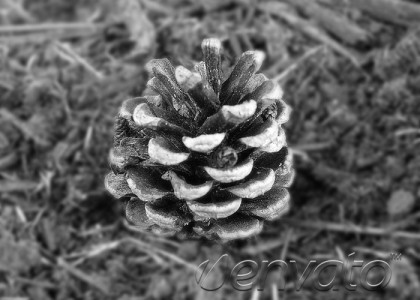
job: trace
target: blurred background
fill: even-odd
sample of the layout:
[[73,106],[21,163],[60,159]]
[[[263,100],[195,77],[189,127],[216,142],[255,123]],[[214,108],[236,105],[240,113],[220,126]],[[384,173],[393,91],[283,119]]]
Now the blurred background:
[[[420,1],[393,0],[118,0],[0,0],[0,299],[116,299],[120,300],[167,299],[413,299],[420,294],[419,270],[420,252],[420,60]],[[121,205],[104,191],[103,179],[108,170],[107,156],[112,143],[114,118],[123,99],[141,95],[149,78],[143,66],[151,58],[167,57],[176,65],[190,66],[201,59],[201,40],[208,36],[222,39],[226,57],[232,61],[244,51],[254,49],[265,50],[267,57],[262,69],[266,75],[279,81],[286,92],[284,100],[293,108],[291,120],[285,126],[298,174],[292,189],[292,210],[284,219],[266,224],[262,234],[252,239],[222,245],[214,242],[166,239],[135,231],[127,225]],[[286,279],[286,291],[277,292],[278,278],[270,278],[264,291],[237,292],[228,284],[216,292],[206,292],[197,285],[194,275],[195,268],[206,259],[214,260],[227,252],[235,263],[245,259],[264,260],[293,259],[300,263],[301,272],[309,260],[344,259],[354,251],[356,259],[368,261],[378,259],[387,260],[393,270],[391,281],[383,292],[369,292],[360,288],[353,293],[345,290],[318,292],[310,288],[296,292],[292,281]]]

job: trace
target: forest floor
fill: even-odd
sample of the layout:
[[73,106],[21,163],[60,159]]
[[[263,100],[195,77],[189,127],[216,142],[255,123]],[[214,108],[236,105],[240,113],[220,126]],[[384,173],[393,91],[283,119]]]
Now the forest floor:
[[[0,297],[40,300],[57,299],[112,299],[125,300],[158,299],[412,299],[420,294],[420,53],[420,3],[394,0],[260,0],[199,0],[128,0],[124,1],[4,0],[0,4]],[[291,212],[281,220],[267,224],[259,237],[222,245],[204,241],[185,241],[166,239],[135,231],[126,224],[122,206],[104,191],[103,179],[109,168],[107,160],[112,141],[114,119],[123,100],[142,94],[148,78],[143,65],[152,57],[168,57],[173,63],[188,66],[201,59],[201,39],[212,36],[222,39],[226,57],[233,59],[248,49],[261,49],[268,55],[261,71],[280,82],[285,91],[284,99],[293,109],[291,118],[285,127],[297,170],[297,176],[292,191]],[[349,291],[338,281],[338,290],[322,292],[308,286],[297,292],[292,278],[287,277],[284,291],[275,291],[282,284],[279,277],[270,277],[264,291],[235,291],[228,282],[219,290],[207,293],[195,281],[195,268],[206,259],[215,261],[226,252],[235,264],[245,259],[297,261],[301,273],[309,261],[344,260],[353,252],[355,258],[362,261],[383,260],[388,262],[392,271],[391,281],[383,291],[367,291],[359,286],[356,291]],[[374,283],[382,274],[373,272],[368,277]]]

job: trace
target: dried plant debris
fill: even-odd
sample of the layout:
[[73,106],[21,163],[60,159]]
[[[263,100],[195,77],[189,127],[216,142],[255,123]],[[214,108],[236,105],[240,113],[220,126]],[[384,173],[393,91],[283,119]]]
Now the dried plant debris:
[[[289,118],[290,108],[282,101],[282,89],[274,82],[257,73],[263,62],[264,54],[258,51],[248,51],[242,54],[228,77],[224,77],[221,60],[221,42],[215,38],[202,41],[204,62],[198,64],[199,73],[180,67],[174,68],[167,59],[153,60],[147,65],[154,76],[148,84],[158,95],[128,100],[123,104],[119,117],[127,120],[129,125],[141,134],[129,134],[122,140],[118,130],[119,142],[111,151],[110,162],[118,173],[106,175],[105,183],[108,189],[117,199],[136,195],[139,200],[135,205],[127,205],[127,216],[136,224],[143,223],[132,216],[148,217],[144,223],[155,230],[159,228],[179,232],[192,237],[197,235],[225,240],[249,237],[261,231],[264,219],[274,219],[287,209],[289,197],[287,190],[291,183],[293,171],[282,126]],[[282,193],[276,197],[265,194],[274,187],[283,187]],[[142,144],[122,144],[124,139],[144,139]],[[248,211],[241,203],[246,203],[258,197]],[[269,114],[265,112],[269,109],[276,112]],[[156,97],[161,97],[156,107]],[[277,177],[275,170],[281,167]],[[133,211],[142,209],[143,214]]]
[[1,228],[0,239],[1,248],[0,253],[0,272],[8,272],[16,274],[20,272],[27,272],[32,268],[40,264],[41,255],[37,245],[34,241],[26,240],[16,241],[11,233],[4,229],[6,228]]
[[418,23],[420,15],[420,8],[418,4],[407,1],[383,0],[357,0],[349,2],[345,2],[344,0],[339,0],[349,5],[353,6],[361,10],[382,21],[388,22],[400,25],[410,26],[410,25]]
[[414,206],[415,202],[415,198],[413,194],[407,191],[403,190],[399,190],[393,192],[389,200],[388,199],[387,207],[388,213],[392,216],[404,215],[410,212]]
[[314,20],[325,30],[330,33],[338,39],[340,39],[347,44],[352,45],[358,45],[367,44],[371,38],[369,32],[362,28],[357,24],[350,21],[347,17],[320,5],[316,1],[304,0],[295,1],[291,0],[288,3],[295,6],[306,15]]
[[[308,260],[346,259],[352,251],[359,260],[383,259],[390,262],[393,273],[391,281],[381,293],[340,289],[334,292],[337,299],[417,299],[419,292],[419,255],[420,139],[420,74],[418,68],[418,1],[410,0],[280,0],[240,0],[226,1],[146,0],[132,1],[1,0],[0,11],[0,297],[41,300],[93,299],[258,299],[324,299],[326,294],[303,288],[299,293],[286,275],[286,290],[276,293],[281,280],[271,274],[263,292],[238,294],[228,282],[216,292],[203,291],[193,277],[198,265],[209,259],[209,266],[227,252],[232,266],[243,260],[295,259],[300,271]],[[260,64],[244,62],[250,71],[224,85],[242,52],[257,50],[267,54],[259,70],[270,79],[281,82],[286,102],[294,109],[291,115],[280,100],[262,111],[259,100],[272,86],[268,83],[258,91],[254,90],[268,79],[251,71]],[[208,70],[199,46],[208,37],[218,37],[223,47],[220,61],[212,50],[204,54],[214,68]],[[227,239],[255,235],[225,244],[203,238],[186,241],[184,232],[195,233],[192,221],[208,236]],[[162,79],[147,83],[146,60],[168,57],[174,69],[163,60],[153,76]],[[222,263],[215,267],[207,282],[213,285],[233,268]],[[272,121],[282,124],[273,143],[259,148],[251,147],[276,134]],[[105,190],[103,179],[109,171],[109,158],[113,163],[107,188],[123,201],[117,201]],[[229,95],[228,103],[221,103],[214,89]],[[284,176],[293,155],[295,172]],[[269,189],[273,179],[270,169],[276,171],[273,187],[260,196],[257,191]],[[179,160],[187,159],[175,165],[165,165],[172,156]],[[143,130],[131,117],[137,107],[135,119],[148,128]],[[256,198],[243,198],[244,191],[253,192]],[[259,99],[240,97],[251,92]],[[128,185],[125,169],[134,179]],[[219,69],[222,81],[215,80]],[[237,90],[247,79],[249,84]],[[150,198],[147,203],[137,196]],[[295,174],[294,185],[288,187]]]
[[393,46],[388,46],[384,49],[378,50],[375,59],[375,65],[376,73],[383,78],[388,79],[392,79],[410,73],[418,73],[420,69],[420,27],[416,27],[410,31],[404,36]]

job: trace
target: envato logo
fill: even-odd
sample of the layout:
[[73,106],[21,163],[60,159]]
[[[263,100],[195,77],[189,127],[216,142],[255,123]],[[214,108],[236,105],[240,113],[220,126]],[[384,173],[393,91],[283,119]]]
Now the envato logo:
[[207,291],[215,291],[221,288],[229,278],[230,284],[238,291],[247,291],[253,289],[263,291],[269,275],[273,275],[280,279],[276,283],[279,291],[285,290],[286,284],[286,278],[294,283],[296,291],[300,291],[304,287],[311,287],[319,291],[338,290],[341,286],[350,291],[356,291],[359,286],[369,291],[374,291],[384,289],[388,284],[391,278],[392,272],[390,266],[386,261],[380,260],[375,260],[367,262],[353,259],[355,253],[351,253],[345,261],[337,260],[330,260],[319,262],[315,260],[310,260],[307,265],[302,268],[304,271],[300,274],[298,270],[298,263],[294,260],[289,260],[288,262],[281,260],[268,261],[264,260],[259,264],[253,260],[245,260],[238,263],[232,267],[229,263],[229,254],[223,254],[214,264],[209,266],[209,260],[205,261],[198,266],[195,276],[197,283],[203,289]]

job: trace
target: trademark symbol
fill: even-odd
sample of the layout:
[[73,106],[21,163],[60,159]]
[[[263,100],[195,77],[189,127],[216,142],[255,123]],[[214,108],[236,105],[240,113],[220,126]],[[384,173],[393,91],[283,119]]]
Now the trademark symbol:
[[390,253],[390,260],[393,261],[398,261],[402,259],[402,253]]

